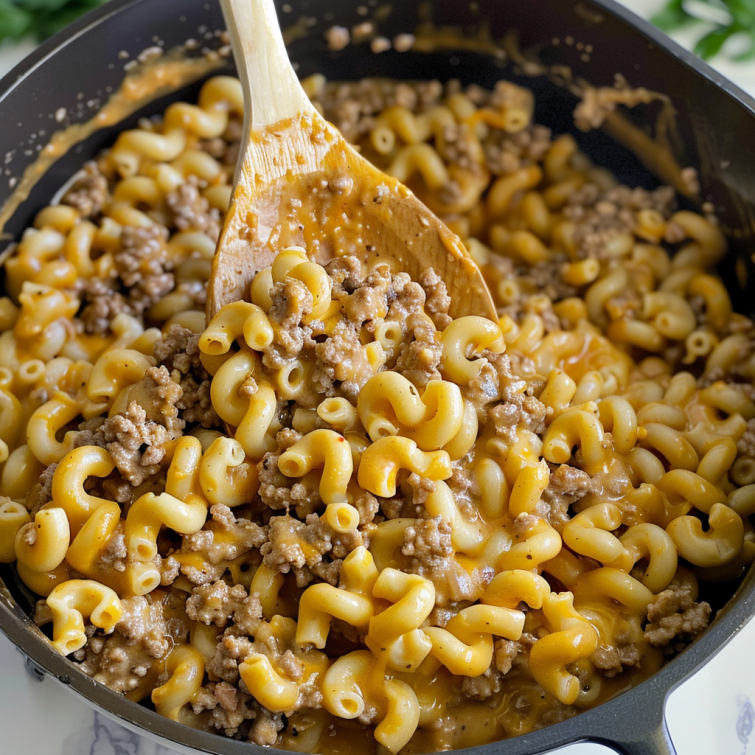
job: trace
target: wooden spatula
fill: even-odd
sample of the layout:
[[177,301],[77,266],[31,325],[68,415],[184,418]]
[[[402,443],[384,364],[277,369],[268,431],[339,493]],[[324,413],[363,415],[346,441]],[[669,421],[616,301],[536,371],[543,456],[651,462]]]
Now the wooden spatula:
[[258,271],[270,265],[276,253],[289,246],[303,246],[313,260],[323,264],[336,257],[352,253],[368,266],[385,260],[395,272],[406,271],[414,280],[431,267],[445,282],[451,299],[450,316],[477,314],[496,320],[496,311],[485,281],[460,240],[403,185],[379,171],[353,149],[333,126],[325,121],[309,102],[289,61],[272,0],[221,0],[245,97],[245,137],[237,168],[234,192],[214,261],[209,283],[207,313],[210,318],[225,304],[249,298],[250,283]]

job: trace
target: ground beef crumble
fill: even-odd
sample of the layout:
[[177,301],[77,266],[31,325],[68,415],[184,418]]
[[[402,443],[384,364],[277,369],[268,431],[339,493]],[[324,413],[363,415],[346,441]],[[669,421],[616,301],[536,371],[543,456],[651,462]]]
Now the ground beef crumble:
[[520,431],[525,430],[538,434],[543,432],[545,427],[546,406],[533,396],[517,393],[512,395],[510,399],[494,407],[488,414],[493,423],[496,433],[509,444],[513,444],[518,436]]
[[124,294],[114,290],[112,281],[100,278],[93,278],[82,282],[81,291],[85,304],[79,317],[86,333],[104,335],[109,332],[111,321],[121,314],[133,315],[134,311]]
[[260,549],[265,565],[284,574],[293,571],[300,587],[312,581],[312,570],[320,565],[325,554],[332,553],[337,558],[342,558],[363,543],[359,533],[336,534],[326,522],[315,514],[311,514],[302,522],[289,516],[275,516],[269,520],[269,539]]
[[528,664],[528,652],[537,639],[534,635],[525,632],[518,641],[497,639],[494,644],[494,653],[491,665],[483,674],[477,677],[465,677],[462,683],[462,693],[471,700],[485,701],[499,692],[505,683],[504,678],[512,668],[526,668]]
[[59,463],[54,463],[47,466],[40,476],[39,481],[31,489],[26,499],[25,504],[31,515],[35,516],[39,509],[52,500],[52,482],[55,471]]
[[80,317],[86,332],[90,333],[105,334],[109,331],[111,322],[118,314],[125,313],[141,319],[149,308],[173,290],[175,285],[171,259],[166,246],[169,232],[165,226],[156,223],[147,227],[123,226],[120,236],[120,249],[114,256],[114,268],[117,278],[101,278],[95,277],[83,280],[81,293],[84,305]]
[[276,743],[278,732],[283,729],[284,724],[281,718],[281,714],[274,714],[261,707],[249,732],[249,741],[260,746],[272,746]]
[[200,194],[198,179],[194,176],[189,176],[186,181],[177,188],[166,195],[166,202],[173,215],[173,225],[181,231],[198,231],[204,233],[214,241],[217,241],[220,233],[221,223],[220,211],[216,208],[211,208],[208,201]]
[[73,183],[61,199],[61,203],[75,208],[83,218],[92,218],[100,212],[108,198],[108,181],[96,161],[88,161],[75,177]]
[[451,299],[447,292],[446,286],[443,280],[436,274],[434,270],[430,269],[424,271],[420,277],[420,283],[426,295],[425,309],[430,315],[438,330],[442,330],[451,322],[452,318],[447,314],[451,303]]
[[443,607],[463,601],[473,601],[478,600],[487,583],[493,578],[493,571],[486,568],[477,568],[469,572],[453,557],[454,553],[450,540],[451,530],[450,524],[439,517],[431,519],[418,519],[405,531],[402,553],[412,559],[407,571],[423,576],[433,582],[436,592],[436,605]]
[[171,379],[180,386],[182,393],[176,404],[181,419],[188,424],[198,423],[205,428],[220,427],[222,423],[211,403],[210,389],[211,377],[202,364],[198,344],[200,336],[177,324],[172,324],[154,346],[154,355],[159,365],[165,367],[170,373]]
[[652,645],[663,647],[669,653],[679,652],[697,635],[707,627],[711,616],[711,606],[705,602],[695,602],[692,598],[689,586],[672,582],[668,588],[655,596],[648,608],[648,623],[645,629],[645,636]]
[[210,509],[210,519],[203,530],[184,538],[182,548],[186,552],[201,551],[210,563],[215,564],[230,561],[262,545],[267,539],[267,528],[241,516],[237,517],[230,508],[222,504],[214,504]]
[[737,448],[739,456],[755,459],[755,419],[749,419],[747,423],[745,431],[737,442]]
[[666,186],[650,191],[644,189],[617,186],[603,192],[596,184],[588,183],[570,197],[564,213],[568,218],[578,222],[575,240],[580,258],[604,258],[608,254],[607,246],[619,233],[632,233],[636,227],[635,210],[654,209],[664,217],[668,217],[674,208],[675,198],[673,188]]
[[590,659],[597,670],[606,677],[610,678],[621,672],[627,667],[640,666],[641,658],[639,647],[634,643],[622,644],[617,640],[617,645],[605,644],[600,644]]
[[358,329],[350,323],[339,321],[329,339],[315,345],[315,352],[317,363],[312,379],[315,390],[327,396],[336,395],[336,386],[341,393],[354,402],[361,388],[374,373],[369,363],[360,340]]
[[278,469],[278,459],[285,450],[293,445],[303,436],[299,433],[287,427],[277,433],[276,438],[277,449],[273,452],[268,452],[258,464],[259,478],[260,484],[258,494],[264,505],[273,510],[296,508],[297,514],[303,516],[313,512],[321,502],[319,495],[319,487],[311,476],[306,476],[298,480],[284,476]]
[[192,700],[191,705],[192,711],[196,714],[200,714],[207,710],[211,712],[209,724],[212,728],[223,733],[227,737],[235,738],[246,721],[253,720],[257,714],[257,704],[249,693],[241,690],[225,681],[210,682],[202,687]]
[[[439,369],[442,353],[442,345],[437,332],[434,327],[423,314],[414,312],[406,318],[406,329],[412,340],[403,342],[399,347],[398,354],[394,369],[401,372],[412,382],[419,386],[424,386],[431,380],[441,378]],[[401,315],[395,315],[397,319],[402,320]],[[392,311],[389,316],[393,315]]]
[[272,305],[267,313],[273,329],[274,341],[265,351],[265,364],[272,368],[281,366],[281,361],[295,357],[301,352],[309,329],[300,327],[304,317],[312,312],[313,302],[312,295],[302,281],[292,278],[287,278],[277,284],[271,295]]
[[548,519],[551,524],[560,534],[570,518],[569,511],[569,506],[585,497],[589,493],[602,493],[602,486],[599,481],[592,478],[586,472],[568,464],[549,464],[550,472],[548,485],[542,493],[542,503],[546,505],[543,513]]
[[204,624],[213,624],[223,630],[231,621],[239,632],[249,635],[254,635],[262,618],[262,609],[258,595],[248,595],[243,585],[228,586],[226,582],[219,580],[212,584],[202,585],[196,588],[186,602],[186,611],[189,618]]
[[134,385],[130,394],[132,398],[125,412],[108,418],[83,423],[75,441],[76,446],[94,445],[106,448],[112,457],[120,474],[134,486],[139,486],[150,476],[160,471],[166,453],[165,444],[179,437],[185,424],[178,416],[176,405],[182,394],[182,388],[172,380],[166,368],[161,366],[148,369],[142,381]]
[[172,264],[166,248],[168,233],[166,227],[156,224],[146,227],[124,226],[121,235],[121,249],[114,257],[115,265],[121,281],[128,290],[128,296],[135,311],[141,313],[172,290],[174,286],[174,276],[169,270]]
[[429,519],[419,519],[404,531],[404,544],[401,551],[404,555],[426,560],[433,558],[441,558],[453,556],[454,551],[451,541],[451,524],[437,516]]

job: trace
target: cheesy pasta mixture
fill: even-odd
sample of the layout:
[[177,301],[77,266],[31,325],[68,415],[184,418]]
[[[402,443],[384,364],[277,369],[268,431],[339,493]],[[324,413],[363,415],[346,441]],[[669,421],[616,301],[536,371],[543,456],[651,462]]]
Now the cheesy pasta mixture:
[[698,583],[736,580],[755,557],[755,357],[753,321],[733,312],[725,286],[712,270],[727,249],[715,218],[676,208],[674,191],[626,188],[578,151],[574,139],[532,123],[532,93],[503,81],[492,92],[451,83],[368,80],[334,85],[312,76],[304,85],[322,113],[377,166],[404,182],[461,237],[485,275],[498,307],[498,323],[472,316],[451,320],[445,282],[430,268],[416,280],[384,263],[367,268],[347,250],[322,267],[300,247],[285,248],[254,280],[247,300],[227,305],[206,325],[204,310],[211,261],[229,199],[241,132],[242,96],[238,80],[216,76],[202,87],[198,105],[173,103],[161,119],[145,120],[78,173],[58,205],[43,208],[4,264],[7,295],[0,299],[0,555],[39,598],[34,615],[57,649],[94,679],[172,719],[225,736],[305,752],[432,752],[509,738],[566,719],[646,679],[709,624],[712,609],[698,599]]

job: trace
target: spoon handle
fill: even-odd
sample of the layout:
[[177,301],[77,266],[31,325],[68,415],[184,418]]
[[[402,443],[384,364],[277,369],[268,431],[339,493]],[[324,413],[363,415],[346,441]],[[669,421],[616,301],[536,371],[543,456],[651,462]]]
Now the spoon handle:
[[245,133],[260,130],[270,125],[313,109],[301,86],[288,58],[276,12],[274,0],[219,0],[231,39],[239,76],[245,96]]

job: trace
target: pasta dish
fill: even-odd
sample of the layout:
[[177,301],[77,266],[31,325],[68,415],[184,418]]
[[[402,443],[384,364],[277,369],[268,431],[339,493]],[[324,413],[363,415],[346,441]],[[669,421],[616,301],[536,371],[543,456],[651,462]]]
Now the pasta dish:
[[[503,80],[491,91],[451,83],[372,80],[333,84],[316,75],[303,83],[316,106],[371,162],[406,185],[459,236],[484,274],[498,309],[498,322],[472,315],[453,319],[442,271],[428,267],[415,279],[386,263],[367,265],[347,247],[322,265],[311,247],[270,245],[275,260],[256,276],[244,300],[225,305],[206,322],[207,281],[231,189],[242,129],[242,93],[236,78],[214,76],[203,85],[197,104],[173,103],[160,118],[144,119],[74,177],[59,203],[43,208],[4,262],[6,289],[0,301],[0,558],[37,597],[34,619],[58,650],[93,679],[173,720],[233,738],[303,752],[430,752],[468,747],[530,732],[595,706],[648,678],[708,625],[712,608],[698,596],[699,586],[738,579],[755,558],[755,325],[735,311],[715,267],[727,251],[713,208],[679,209],[673,188],[627,188],[580,152],[574,139],[533,123],[533,93]],[[342,180],[321,187],[331,197],[349,190]]]

